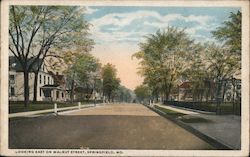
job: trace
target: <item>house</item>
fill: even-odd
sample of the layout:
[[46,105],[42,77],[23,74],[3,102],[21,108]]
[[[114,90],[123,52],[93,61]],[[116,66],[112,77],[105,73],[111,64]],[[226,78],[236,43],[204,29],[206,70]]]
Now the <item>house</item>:
[[178,87],[179,91],[179,95],[178,100],[181,101],[210,101],[214,99],[215,97],[216,92],[216,87],[214,82],[209,80],[205,80],[201,82],[196,82],[186,81],[182,82]]
[[218,82],[217,84],[213,81],[204,81],[202,84],[204,85],[194,90],[192,90],[192,86],[194,86],[194,83],[189,81],[185,81],[181,83],[178,87],[179,91],[178,92],[178,101],[192,101],[196,100],[201,101],[213,101],[217,98],[219,98],[223,100],[225,102],[231,102],[237,100],[237,101],[240,100],[241,96],[241,81],[242,80],[233,78],[234,79],[226,79],[220,82],[221,89],[219,93],[216,92],[216,86],[218,86]]
[[226,80],[225,92],[224,97],[224,101],[229,102],[237,101],[241,101],[241,80],[239,79],[229,79],[231,80]]
[[[67,91],[65,80],[64,76],[57,73],[56,74],[51,71],[48,71],[45,64],[41,62],[43,61],[42,60],[38,60],[34,65],[29,74],[29,99],[33,101],[34,92],[36,93],[37,97],[37,101],[66,101],[69,99],[69,95]],[[24,81],[23,70],[20,63],[19,62],[14,56],[10,56],[9,59],[9,100],[12,101],[24,101]],[[37,83],[37,89],[35,92],[34,90],[35,70],[36,72],[40,64],[41,66],[40,70],[39,68]],[[28,65],[32,60],[31,58],[29,63],[28,61]]]
[[[76,86],[75,90],[74,91],[75,95],[75,99],[78,100],[93,100],[100,101],[104,98],[103,97],[102,93],[100,89],[98,89],[98,87],[94,86],[97,84],[94,82],[89,82],[91,83],[87,85],[83,85],[79,86],[81,85]],[[95,81],[94,79],[91,81]]]
[[191,101],[193,100],[192,95],[191,83],[192,84],[190,81],[185,81],[179,85],[178,88],[178,101]]
[[[51,77],[52,76],[54,84],[46,84],[41,87],[42,92],[40,93],[44,93],[44,98],[44,100],[49,99],[51,99],[51,101],[66,101],[70,100],[70,94],[68,88],[67,89],[66,79],[64,75],[61,75],[57,73],[53,73],[52,71],[48,71],[48,73]],[[45,95],[47,92],[48,94],[48,96]],[[50,97],[49,95],[50,93]]]

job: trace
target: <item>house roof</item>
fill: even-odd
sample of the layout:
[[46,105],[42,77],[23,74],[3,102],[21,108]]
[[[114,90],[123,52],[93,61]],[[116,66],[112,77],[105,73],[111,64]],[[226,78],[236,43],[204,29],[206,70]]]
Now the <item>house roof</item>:
[[[18,59],[14,56],[9,56],[9,70],[13,70],[17,72],[22,72],[24,71],[22,66]],[[42,59],[40,59],[34,63],[32,67],[31,72],[33,72],[37,70],[40,64],[42,64]],[[29,65],[35,60],[34,56],[33,58],[29,58],[28,61],[28,65]]]
[[52,85],[45,85],[40,88],[45,88],[58,87],[59,85],[54,84]]
[[179,84],[179,88],[185,88],[186,89],[191,87],[191,82],[185,81],[187,82],[183,82],[180,86]]
[[48,71],[49,74],[53,77],[55,84],[61,85],[65,84],[65,82],[64,75],[55,74],[51,71]]
[[59,86],[60,85],[45,85],[40,88],[45,89],[52,90],[55,89],[60,89]]
[[[177,87],[187,89],[191,88],[191,87],[194,82],[188,81],[186,81],[184,82]],[[206,87],[205,88],[209,87],[214,89],[215,87],[215,83],[212,81],[204,81]]]
[[75,90],[76,92],[83,93],[92,93],[93,89],[94,88],[88,87],[90,88],[84,87],[76,87]]

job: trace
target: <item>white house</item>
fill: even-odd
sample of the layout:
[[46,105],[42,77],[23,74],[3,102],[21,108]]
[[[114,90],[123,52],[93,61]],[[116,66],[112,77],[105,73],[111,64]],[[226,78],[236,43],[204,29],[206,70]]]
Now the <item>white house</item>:
[[[38,73],[37,86],[37,101],[65,101],[69,99],[69,95],[67,91],[65,80],[64,76],[47,70],[46,65],[43,63]],[[21,66],[17,59],[13,56],[9,56],[9,100],[12,101],[23,101],[24,99],[24,82],[23,71]],[[29,92],[30,94],[28,99],[33,100],[34,91],[34,87],[35,73],[34,72],[37,68],[41,60],[40,60],[34,64],[33,68],[29,74]]]

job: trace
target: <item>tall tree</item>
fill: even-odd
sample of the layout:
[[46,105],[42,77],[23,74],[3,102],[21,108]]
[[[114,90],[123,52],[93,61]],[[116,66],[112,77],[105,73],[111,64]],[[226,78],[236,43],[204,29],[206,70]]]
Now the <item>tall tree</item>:
[[89,24],[85,21],[82,13],[83,11],[80,7],[70,6],[10,6],[9,31],[9,44],[9,49],[21,64],[23,69],[24,79],[24,94],[25,106],[27,106],[29,101],[29,73],[37,61],[40,60],[43,62],[46,57],[51,49],[56,47],[61,49],[73,46],[72,44],[80,41],[76,39],[81,39],[82,37],[86,37]]
[[67,78],[70,83],[70,87],[71,95],[70,93],[71,101],[73,101],[74,95],[75,86],[77,83],[77,86],[82,87],[87,87],[92,88],[95,86],[96,82],[95,80],[97,76],[100,72],[101,65],[99,61],[99,60],[89,53],[84,53],[86,54],[77,55],[76,58],[75,63],[66,70],[66,74]]
[[145,85],[140,85],[136,87],[134,91],[134,92],[136,95],[137,100],[140,102],[147,100],[149,100],[151,94],[150,91],[149,87]]
[[[223,98],[224,97],[226,86],[227,80],[233,78],[233,77],[236,73],[240,72],[239,70],[241,65],[239,64],[238,57],[237,55],[232,55],[230,50],[232,50],[229,48],[224,46],[224,47],[219,46],[214,44],[208,44],[206,45],[205,54],[205,59],[207,67],[207,72],[210,73],[211,77],[217,85],[217,94],[216,92],[217,98],[220,94]],[[223,91],[220,90],[223,89]]]
[[117,70],[114,65],[113,65],[109,63],[107,63],[107,64],[103,66],[102,71],[103,87],[103,94],[108,97],[108,101],[110,102],[112,98],[112,95],[115,94],[115,90],[118,89],[120,83],[120,79],[118,78],[117,77]]
[[229,20],[223,22],[222,26],[218,27],[215,31],[212,31],[213,36],[218,40],[217,45],[214,43],[206,43],[202,46],[200,51],[197,52],[195,57],[190,58],[191,62],[191,68],[186,70],[187,79],[192,81],[192,87],[194,95],[193,98],[194,98],[200,95],[200,101],[204,92],[207,98],[210,94],[211,100],[214,96],[210,92],[216,92],[211,89],[212,85],[211,83],[216,83],[217,95],[218,96],[220,92],[223,98],[224,97],[226,81],[231,78],[236,74],[240,74],[241,54],[241,13],[239,10],[237,13],[233,13],[229,16]]
[[120,85],[116,91],[115,92],[116,97],[117,101],[122,102],[131,102],[132,97],[131,92],[131,90],[130,90],[124,86]]
[[179,30],[173,27],[169,27],[164,30],[158,30],[155,34],[151,34],[147,36],[145,42],[140,43],[140,51],[134,54],[135,57],[140,60],[140,65],[139,73],[145,77],[145,82],[157,92],[161,92],[164,96],[167,101],[171,91],[174,86],[178,83],[178,79],[180,75],[189,65],[188,56],[190,56],[199,49],[195,43],[189,37],[185,32],[185,30]]
[[[241,38],[242,32],[241,28],[242,24],[242,14],[239,10],[237,13],[232,13],[232,11],[230,17],[229,15],[229,20],[223,22],[222,26],[218,27],[215,31],[212,31],[213,36],[220,41],[223,42],[223,46],[220,50],[220,52],[218,52],[218,47],[212,46],[214,48],[211,48],[211,44],[209,49],[214,49],[216,53],[217,52],[219,53],[217,54],[212,53],[214,52],[208,53],[213,55],[213,61],[214,65],[211,65],[211,69],[215,69],[215,77],[217,84],[217,98],[219,93],[222,93],[222,100],[224,100],[224,95],[226,91],[226,89],[227,79],[231,79],[233,83],[235,79],[235,77],[240,75],[241,73]],[[219,107],[219,102],[217,106],[218,109]]]
[[199,45],[199,50],[198,50],[189,57],[189,68],[188,68],[182,73],[182,77],[184,81],[188,81],[187,80],[191,83],[190,89],[191,88],[193,96],[193,101],[202,101],[205,95],[207,102],[209,98],[212,99],[213,99],[213,87],[212,89],[213,83],[213,73],[212,75],[211,71],[207,70],[208,66],[208,61],[206,60],[205,49],[204,45]]
[[242,14],[239,10],[237,13],[232,13],[231,11],[231,15],[228,17],[231,18],[227,21],[224,21],[222,25],[223,26],[218,27],[215,31],[212,31],[213,36],[217,39],[224,42],[225,45],[230,46],[230,52],[239,56],[241,55],[241,36],[242,32],[241,28],[242,24]]

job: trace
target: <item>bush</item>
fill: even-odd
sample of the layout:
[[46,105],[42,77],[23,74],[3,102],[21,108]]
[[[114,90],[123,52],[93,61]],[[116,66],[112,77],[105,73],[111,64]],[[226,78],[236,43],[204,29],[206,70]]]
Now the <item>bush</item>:
[[[197,110],[208,112],[216,112],[216,103],[214,102],[193,102],[175,101],[165,101],[164,104],[167,105],[171,105],[179,107],[187,108]],[[235,108],[233,108],[233,103],[229,102],[225,102],[220,104],[221,110],[221,114],[232,114],[241,115],[241,104],[235,105]]]

